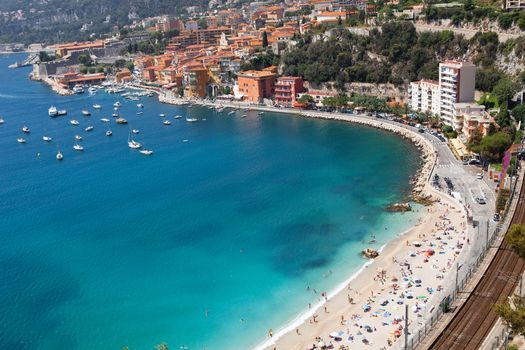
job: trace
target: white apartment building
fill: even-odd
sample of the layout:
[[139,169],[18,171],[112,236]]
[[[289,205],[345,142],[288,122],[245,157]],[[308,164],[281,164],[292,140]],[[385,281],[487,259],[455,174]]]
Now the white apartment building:
[[525,9],[525,0],[506,0],[504,3],[504,7],[507,9]]
[[440,117],[445,124],[453,126],[457,123],[455,119],[456,117],[454,105],[457,103],[470,102],[474,100],[475,85],[475,75],[476,67],[472,63],[448,60],[439,64],[439,70],[440,102]]
[[424,79],[416,82],[411,82],[410,89],[410,105],[411,109],[422,112],[429,112],[435,115],[440,116],[440,87],[439,82],[431,80],[426,80]]

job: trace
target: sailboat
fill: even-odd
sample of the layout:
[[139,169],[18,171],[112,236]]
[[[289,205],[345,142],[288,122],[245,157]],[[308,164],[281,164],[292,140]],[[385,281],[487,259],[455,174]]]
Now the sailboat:
[[81,146],[78,142],[74,144],[73,148],[77,151],[82,151],[84,150],[83,146]]
[[131,136],[131,132],[128,137],[128,146],[133,149],[138,149],[142,147],[142,145],[138,142],[132,139]]

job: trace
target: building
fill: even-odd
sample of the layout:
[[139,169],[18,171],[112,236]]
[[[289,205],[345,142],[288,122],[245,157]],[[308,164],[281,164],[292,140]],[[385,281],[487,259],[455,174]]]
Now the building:
[[132,74],[130,70],[126,68],[124,68],[115,74],[116,82],[119,83],[127,82],[131,81],[132,77]]
[[415,82],[411,82],[410,87],[410,106],[412,110],[425,113],[426,112],[432,113],[434,115],[439,116],[440,112],[440,86],[438,81],[428,80],[423,79]]
[[207,94],[208,78],[208,72],[206,68],[202,67],[194,67],[189,70],[188,75],[186,90],[187,96],[192,97],[204,98]]
[[475,103],[457,103],[454,105],[455,111],[455,122],[454,128],[462,132],[468,141],[472,134],[477,129],[483,136],[487,135],[490,125],[494,123],[494,119],[490,115],[485,109],[484,105],[479,105]]
[[525,9],[525,0],[508,0],[504,1],[504,7],[507,9]]
[[303,91],[303,79],[300,77],[279,77],[275,85],[275,101],[277,105],[285,107],[293,107],[296,102],[296,98],[297,94]]
[[476,67],[472,63],[448,60],[439,64],[439,70],[440,104],[440,116],[443,123],[453,126],[455,123],[455,111],[454,104],[462,102],[470,102],[474,100],[475,84],[475,75]]
[[271,71],[260,71],[251,70],[238,73],[238,81],[239,93],[242,94],[245,100],[254,103],[260,103],[265,98],[269,98],[273,96],[275,91],[275,84],[276,74]]

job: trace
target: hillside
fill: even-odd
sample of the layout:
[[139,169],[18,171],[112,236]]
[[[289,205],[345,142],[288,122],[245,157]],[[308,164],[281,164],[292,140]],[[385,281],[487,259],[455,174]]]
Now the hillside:
[[91,33],[100,34],[110,32],[114,27],[129,23],[134,19],[165,14],[172,14],[181,13],[187,6],[207,6],[207,0],[106,0],[77,0],[73,1],[51,0],[1,0],[0,5],[0,42],[21,42],[25,43],[38,42],[52,43],[58,40],[62,41],[87,39]]

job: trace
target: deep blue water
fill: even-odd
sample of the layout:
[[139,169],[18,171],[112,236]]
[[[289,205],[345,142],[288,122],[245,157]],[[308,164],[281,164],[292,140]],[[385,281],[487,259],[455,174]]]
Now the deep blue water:
[[[128,345],[130,350],[149,349],[163,341],[175,350],[184,344],[190,349],[245,349],[263,340],[269,327],[275,330],[299,314],[316,296],[306,291],[306,285],[322,290],[333,288],[364,264],[358,254],[372,233],[378,238],[377,248],[412,224],[418,214],[386,214],[383,209],[388,203],[406,198],[409,178],[420,164],[415,146],[386,132],[334,121],[311,120],[280,114],[249,112],[247,116],[220,114],[202,107],[186,108],[160,104],[153,98],[143,98],[144,115],[137,116],[136,102],[123,100],[122,115],[130,121],[130,127],[140,129],[138,140],[156,152],[148,158],[127,147],[128,126],[115,125],[110,115],[117,96],[100,92],[96,95],[57,96],[46,86],[26,79],[29,69],[7,69],[7,65],[22,57],[0,55],[0,115],[6,120],[0,129],[0,349],[119,349]],[[54,119],[46,116],[49,105],[67,109],[70,115]],[[192,125],[172,117],[177,114],[187,115],[188,109],[193,116],[206,119]],[[74,134],[83,135],[84,153],[72,150]],[[23,124],[32,128],[26,144],[17,144]],[[112,138],[103,135],[109,126],[98,121],[103,117],[111,119]],[[165,113],[174,124],[165,127],[158,113]],[[87,106],[94,113],[89,118],[81,116],[80,111]],[[54,159],[58,146],[64,155],[62,163]],[[54,137],[52,144],[41,141],[44,133]],[[83,132],[87,124],[96,127],[92,133]],[[76,127],[68,123],[73,117],[82,123]],[[104,105],[101,111],[92,110],[93,103]]]

